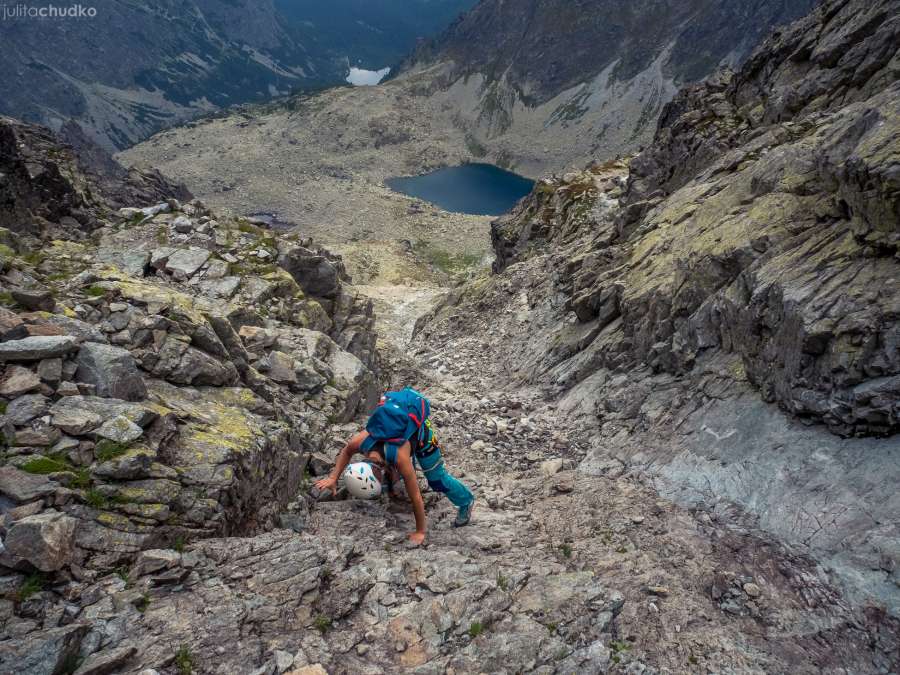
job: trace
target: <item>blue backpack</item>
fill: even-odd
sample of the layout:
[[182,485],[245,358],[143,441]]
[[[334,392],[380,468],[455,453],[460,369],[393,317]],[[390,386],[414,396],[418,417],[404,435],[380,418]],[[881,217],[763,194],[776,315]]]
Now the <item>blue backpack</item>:
[[381,398],[377,408],[372,413],[366,425],[369,436],[361,446],[362,452],[368,452],[377,444],[381,442],[385,443],[385,456],[390,462],[390,456],[396,457],[396,449],[401,446],[408,440],[413,444],[413,450],[417,451],[430,444],[430,416],[431,408],[429,399],[409,386],[398,392],[386,392]]

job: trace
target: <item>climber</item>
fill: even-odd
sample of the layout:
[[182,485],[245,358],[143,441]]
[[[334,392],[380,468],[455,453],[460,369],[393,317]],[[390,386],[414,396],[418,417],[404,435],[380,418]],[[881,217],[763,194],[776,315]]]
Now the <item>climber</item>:
[[[343,474],[348,491],[356,497],[372,499],[380,496],[383,490],[392,494],[392,483],[397,476],[402,477],[414,511],[417,529],[407,537],[413,544],[420,545],[424,542],[426,531],[426,518],[423,499],[417,481],[414,464],[419,463],[431,489],[446,494],[458,511],[453,527],[461,527],[469,524],[475,499],[470,490],[447,471],[430,418],[430,403],[426,398],[408,386],[403,391],[386,393],[366,424],[366,429],[353,436],[341,451],[331,474],[315,483],[316,488],[336,493],[338,479]],[[358,451],[366,456],[366,462],[351,464],[350,460]]]

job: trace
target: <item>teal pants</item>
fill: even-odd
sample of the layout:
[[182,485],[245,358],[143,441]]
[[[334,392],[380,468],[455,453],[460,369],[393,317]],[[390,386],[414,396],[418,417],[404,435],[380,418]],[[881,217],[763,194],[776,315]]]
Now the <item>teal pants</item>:
[[422,469],[430,488],[435,491],[445,494],[452,503],[458,508],[468,506],[474,499],[472,492],[460,481],[449,473],[446,467],[439,446],[435,448],[430,454],[416,458]]

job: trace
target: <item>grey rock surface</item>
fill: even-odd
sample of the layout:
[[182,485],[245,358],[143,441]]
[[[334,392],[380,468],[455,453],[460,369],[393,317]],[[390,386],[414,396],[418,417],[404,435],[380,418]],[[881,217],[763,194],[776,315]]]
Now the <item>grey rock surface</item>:
[[71,563],[74,555],[74,539],[77,520],[64,514],[52,511],[45,511],[15,521],[8,531],[4,541],[6,551],[2,554],[4,561],[20,559],[26,561],[39,570],[46,572],[59,570]]
[[94,385],[99,396],[130,401],[140,401],[146,397],[146,386],[138,370],[135,360],[128,350],[114,346],[88,342],[83,344],[79,350],[76,362],[78,366],[76,377],[78,381]]
[[10,362],[35,361],[67,355],[77,348],[76,338],[68,336],[54,336],[32,336],[0,343],[0,362]]
[[14,502],[22,504],[32,502],[54,494],[60,485],[44,476],[28,474],[10,465],[0,466],[0,493]]

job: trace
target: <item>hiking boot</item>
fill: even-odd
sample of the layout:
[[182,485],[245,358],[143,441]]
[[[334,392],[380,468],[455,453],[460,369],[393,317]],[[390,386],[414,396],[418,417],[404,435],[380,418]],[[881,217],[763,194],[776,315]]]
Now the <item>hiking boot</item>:
[[474,497],[473,500],[467,505],[460,508],[457,516],[453,524],[454,527],[462,527],[468,525],[471,519],[471,516],[475,501]]

